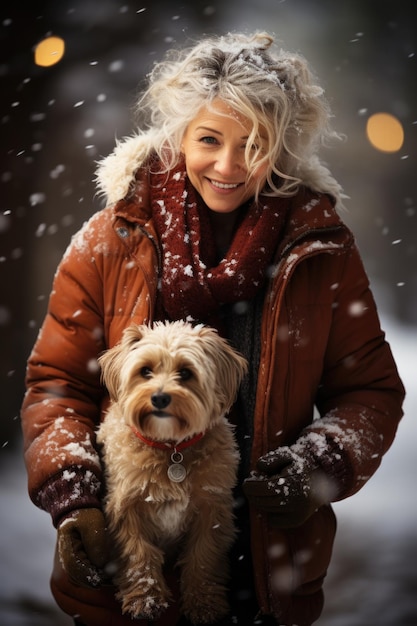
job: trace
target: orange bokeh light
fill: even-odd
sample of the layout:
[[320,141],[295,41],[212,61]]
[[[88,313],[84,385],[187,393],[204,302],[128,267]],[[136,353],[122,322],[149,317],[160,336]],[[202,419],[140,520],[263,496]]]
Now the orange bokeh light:
[[51,36],[41,41],[35,48],[35,63],[40,66],[47,67],[54,65],[62,59],[65,51],[65,41],[59,37]]
[[392,153],[400,150],[404,141],[404,131],[401,122],[393,115],[386,113],[377,113],[368,118],[366,129],[367,136],[369,141],[374,148],[383,152]]

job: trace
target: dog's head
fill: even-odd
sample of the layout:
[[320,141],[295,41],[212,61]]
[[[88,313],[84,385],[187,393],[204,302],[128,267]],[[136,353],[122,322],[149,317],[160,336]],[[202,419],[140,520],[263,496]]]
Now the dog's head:
[[211,328],[200,325],[195,326],[183,321],[171,322],[156,322],[153,327],[133,325],[125,330],[121,342],[103,354],[99,360],[102,370],[102,376],[112,401],[118,404],[127,423],[136,428],[146,437],[154,440],[179,442],[196,434],[210,429],[232,406],[242,379],[247,369],[247,361]]

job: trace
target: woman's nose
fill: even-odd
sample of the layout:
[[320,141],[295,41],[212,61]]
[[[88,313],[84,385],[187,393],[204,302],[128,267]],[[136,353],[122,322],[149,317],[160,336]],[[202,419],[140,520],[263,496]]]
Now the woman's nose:
[[223,149],[218,153],[215,168],[218,173],[224,176],[229,176],[233,175],[236,171],[241,170],[244,166],[244,158],[240,150],[235,150],[227,147],[223,147]]

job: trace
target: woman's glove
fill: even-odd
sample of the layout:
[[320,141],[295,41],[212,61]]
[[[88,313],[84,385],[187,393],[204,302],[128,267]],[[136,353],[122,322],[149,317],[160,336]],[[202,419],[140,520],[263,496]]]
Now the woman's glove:
[[302,524],[322,505],[330,502],[335,492],[335,487],[332,480],[326,477],[323,471],[319,469],[312,458],[300,454],[290,447],[282,447],[261,457],[257,463],[257,471],[252,473],[243,485],[244,492],[250,503],[258,509],[269,513],[275,526],[281,528],[293,528]]
[[90,587],[97,587],[110,581],[103,569],[109,559],[109,546],[105,520],[102,511],[97,508],[86,508],[75,511],[61,521],[58,527],[58,552],[60,561],[72,582],[81,586]]

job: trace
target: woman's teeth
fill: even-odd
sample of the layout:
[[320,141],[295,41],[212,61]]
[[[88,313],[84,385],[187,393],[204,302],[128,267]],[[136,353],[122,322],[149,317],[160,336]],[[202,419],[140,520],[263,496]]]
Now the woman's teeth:
[[228,184],[215,181],[211,179],[211,182],[213,185],[222,189],[231,189],[235,188],[239,186],[239,183],[232,184]]

